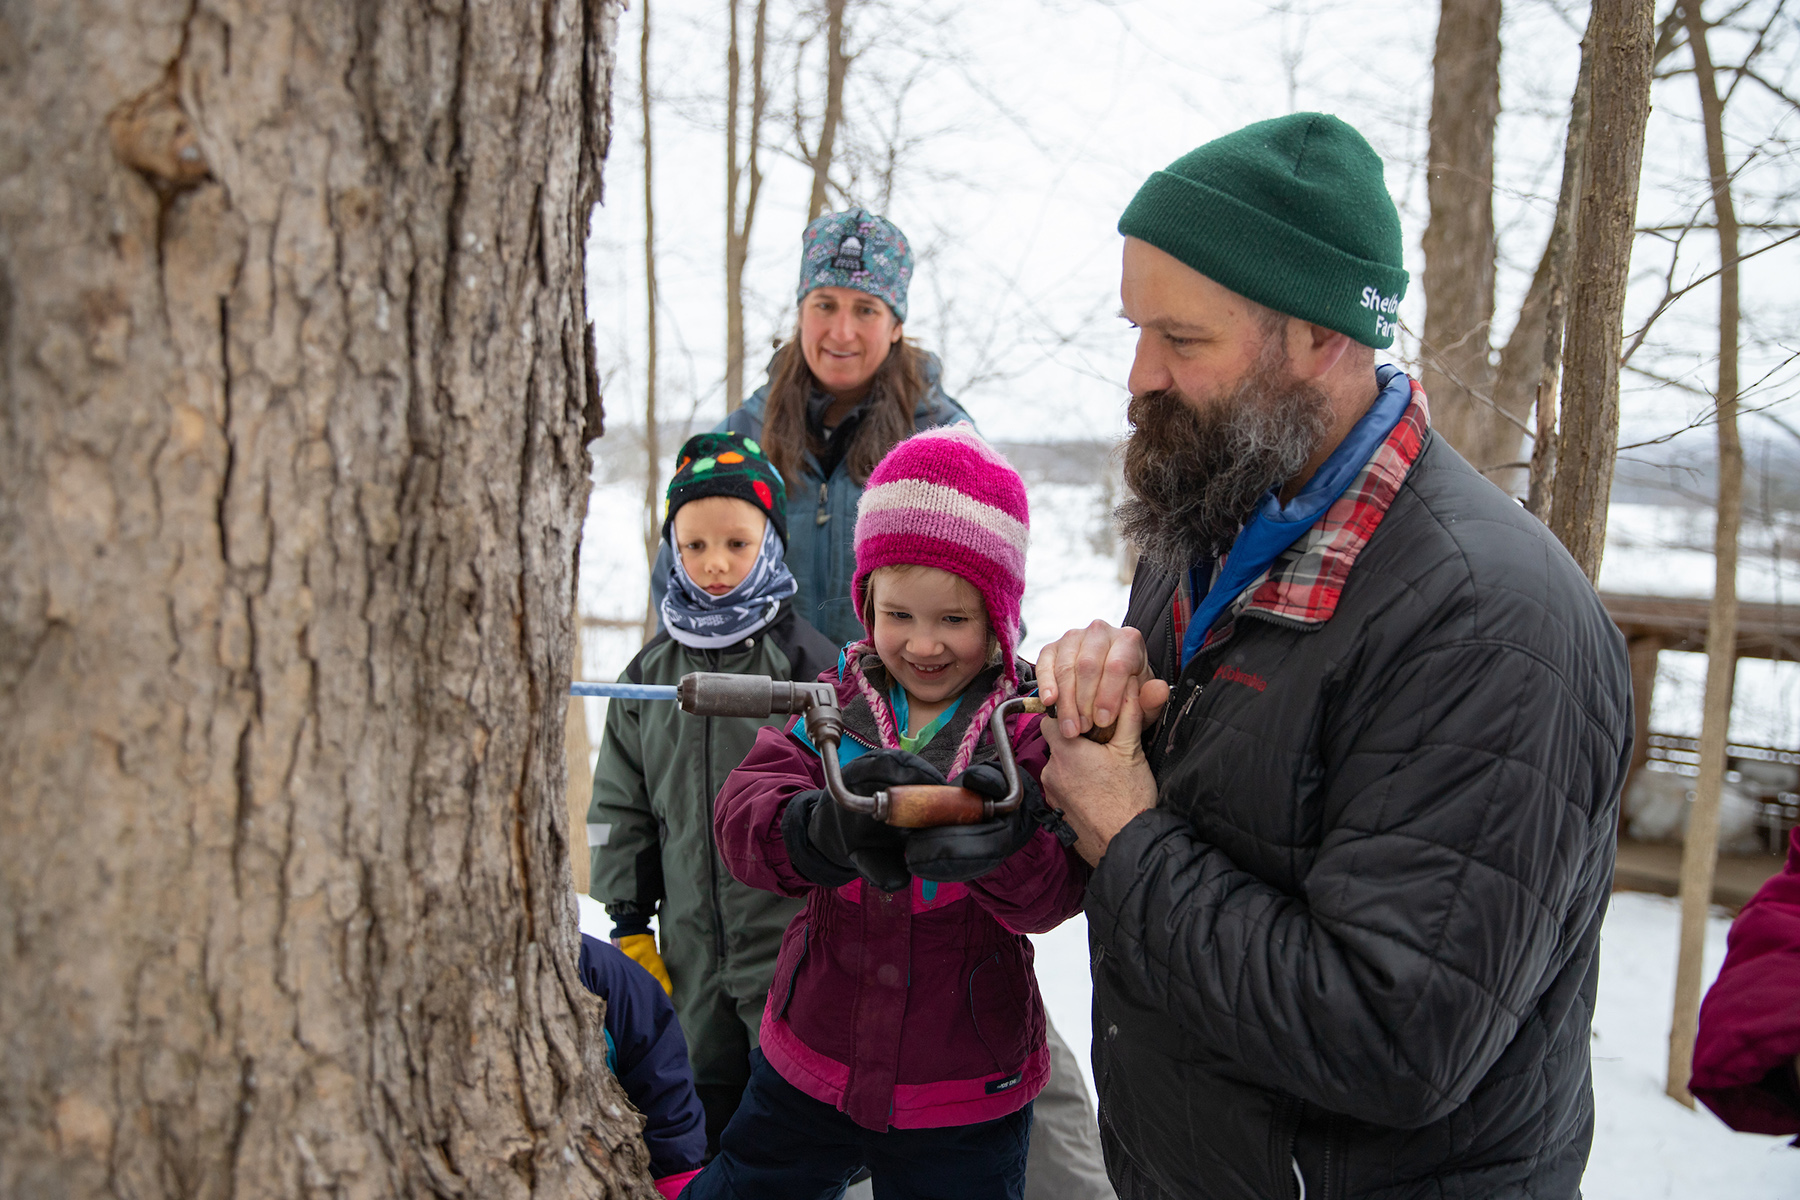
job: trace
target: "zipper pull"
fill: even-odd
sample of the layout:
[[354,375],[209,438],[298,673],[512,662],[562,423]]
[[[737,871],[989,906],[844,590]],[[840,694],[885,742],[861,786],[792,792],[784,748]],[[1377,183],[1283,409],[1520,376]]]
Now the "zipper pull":
[[1165,756],[1172,753],[1176,733],[1182,721],[1188,714],[1203,688],[1201,684],[1195,684],[1170,725],[1163,752]]
[[830,520],[830,513],[826,511],[828,500],[828,483],[821,481],[818,504],[819,508],[816,518],[816,525],[823,526]]

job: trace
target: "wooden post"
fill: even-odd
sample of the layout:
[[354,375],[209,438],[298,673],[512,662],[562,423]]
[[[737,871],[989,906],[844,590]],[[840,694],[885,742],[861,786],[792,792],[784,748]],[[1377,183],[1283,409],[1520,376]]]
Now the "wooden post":
[[[1634,717],[1634,737],[1632,758],[1623,791],[1628,797],[1632,784],[1648,758],[1651,710],[1660,651],[1664,648],[1665,638],[1655,634],[1644,634],[1632,638],[1627,642],[1632,686]],[[1621,804],[1619,833],[1623,838],[1628,822],[1625,805]]]

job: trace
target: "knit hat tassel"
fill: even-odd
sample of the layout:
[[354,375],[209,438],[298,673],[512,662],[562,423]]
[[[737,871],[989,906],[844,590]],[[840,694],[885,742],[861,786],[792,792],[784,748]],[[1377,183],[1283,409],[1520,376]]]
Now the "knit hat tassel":
[[1018,691],[1016,677],[1009,663],[1005,676],[990,693],[977,710],[964,734],[952,764],[949,778],[954,779],[969,766],[995,710]]
[[846,666],[858,690],[871,709],[883,747],[889,749],[900,749],[897,721],[889,702],[868,679],[860,663],[864,655],[877,655],[871,640],[866,640],[846,648]]

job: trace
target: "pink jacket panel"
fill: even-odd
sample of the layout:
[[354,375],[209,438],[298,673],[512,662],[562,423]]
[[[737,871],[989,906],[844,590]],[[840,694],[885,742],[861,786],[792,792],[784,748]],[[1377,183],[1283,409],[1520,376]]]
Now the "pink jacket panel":
[[[1081,909],[1087,865],[1043,830],[995,871],[968,885],[913,882],[908,890],[890,895],[856,882],[839,889],[820,888],[793,870],[781,834],[781,817],[793,795],[824,786],[818,756],[790,733],[765,728],[718,798],[714,823],[722,858],[737,879],[808,903],[784,936],[761,1032],[762,1049],[784,1079],[871,1129],[937,1127],[994,1119],[1021,1108],[1040,1091],[1048,1072],[1044,1013],[1026,933],[1048,931]],[[1049,756],[1035,717],[1021,717],[1008,726],[1020,765],[1036,777]]]
[[1701,1008],[1690,1090],[1735,1130],[1768,1134],[1800,1134],[1800,1094],[1794,1075],[1794,1059],[1800,1052],[1800,827],[1793,830],[1785,869],[1766,883],[1737,917],[1729,933],[1727,957]]

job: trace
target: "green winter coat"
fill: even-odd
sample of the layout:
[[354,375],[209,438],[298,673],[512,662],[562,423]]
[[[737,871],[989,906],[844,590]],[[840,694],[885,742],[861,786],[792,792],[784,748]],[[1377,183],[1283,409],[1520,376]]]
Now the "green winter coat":
[[[687,1043],[697,1085],[744,1084],[784,930],[803,905],[735,881],[714,846],[713,803],[727,776],[750,750],[759,728],[788,718],[705,718],[686,715],[673,703],[614,699],[608,705],[588,819],[591,829],[591,896],[606,905],[616,925],[614,936],[643,932],[650,917],[657,917],[659,949],[673,984],[673,999]],[[737,646],[712,651],[686,647],[661,632],[630,662],[621,679],[632,683],[673,684],[690,671],[768,675],[777,680],[812,680],[836,663],[836,649],[785,602],[774,623]]]

